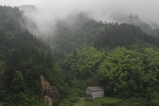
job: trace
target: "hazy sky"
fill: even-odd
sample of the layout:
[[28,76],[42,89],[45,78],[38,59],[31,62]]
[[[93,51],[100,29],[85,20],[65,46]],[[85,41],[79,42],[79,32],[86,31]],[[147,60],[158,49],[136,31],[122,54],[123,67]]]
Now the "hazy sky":
[[1,0],[0,3],[0,5],[4,5],[17,6],[23,5],[30,4],[36,5],[37,3],[43,1],[41,0]]
[[31,4],[31,5],[35,5],[38,7],[43,9],[44,11],[47,10],[55,12],[60,12],[64,13],[76,10],[79,10],[92,11],[96,13],[96,15],[101,15],[110,14],[113,12],[119,14],[119,13],[126,14],[135,14],[139,16],[143,19],[147,21],[155,21],[159,22],[159,14],[158,9],[159,11],[159,0],[0,0],[0,5],[6,5],[17,6]]

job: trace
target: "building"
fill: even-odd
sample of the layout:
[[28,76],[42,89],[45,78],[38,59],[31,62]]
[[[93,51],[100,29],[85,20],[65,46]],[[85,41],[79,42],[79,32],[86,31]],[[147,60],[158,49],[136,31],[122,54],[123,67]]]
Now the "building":
[[86,97],[91,98],[104,97],[104,91],[103,87],[99,86],[93,86],[91,87],[87,87],[86,90]]

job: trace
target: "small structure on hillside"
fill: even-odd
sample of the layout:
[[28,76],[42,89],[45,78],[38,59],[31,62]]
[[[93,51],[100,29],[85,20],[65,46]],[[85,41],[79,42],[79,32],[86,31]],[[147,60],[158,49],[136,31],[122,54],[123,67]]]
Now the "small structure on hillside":
[[104,97],[104,91],[103,87],[99,86],[93,86],[91,87],[87,87],[86,90],[86,97],[91,98]]

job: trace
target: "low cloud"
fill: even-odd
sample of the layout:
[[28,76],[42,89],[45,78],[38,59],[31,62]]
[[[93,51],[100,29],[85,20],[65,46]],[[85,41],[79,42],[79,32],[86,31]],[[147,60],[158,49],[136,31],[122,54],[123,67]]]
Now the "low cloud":
[[[57,19],[61,20],[65,19],[72,14],[77,15],[76,13],[84,12],[88,12],[90,17],[98,21],[102,20],[103,21],[109,22],[114,21],[119,21],[116,19],[121,19],[120,17],[122,17],[130,15],[137,15],[142,20],[148,23],[154,23],[159,24],[159,11],[158,13],[159,8],[158,3],[159,5],[159,1],[157,0],[149,1],[151,0],[46,0],[38,0],[40,1],[35,0],[35,2],[33,4],[34,5],[36,6],[36,9],[32,11],[27,11],[23,10],[26,17],[31,19],[37,26],[38,30],[44,33],[51,31],[53,31],[53,29],[56,29],[55,24],[56,26],[56,21]],[[120,18],[113,18],[115,17],[119,17]],[[31,4],[33,3],[31,1],[30,4]]]

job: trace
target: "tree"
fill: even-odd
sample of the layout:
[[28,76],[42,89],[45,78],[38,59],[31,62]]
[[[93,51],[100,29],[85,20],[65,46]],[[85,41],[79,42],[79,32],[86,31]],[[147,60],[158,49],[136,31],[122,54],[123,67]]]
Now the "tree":
[[25,84],[23,80],[23,76],[21,72],[20,71],[16,71],[14,75],[13,76],[13,80],[11,82],[11,86],[10,84],[11,90],[13,90],[15,92],[24,92],[25,88]]
[[[118,94],[118,96],[132,96],[136,94],[136,93],[140,91],[138,87],[139,85],[140,87],[140,78],[141,78],[143,74],[142,70],[144,69],[141,59],[142,59],[139,53],[135,51],[129,50],[125,49],[127,48],[122,48],[118,47],[118,48],[109,53],[108,54],[105,59],[99,66],[98,73],[102,79],[100,79],[101,85],[105,85],[106,90],[108,93],[109,94]],[[132,92],[135,91],[135,93]]]
[[76,49],[76,55],[72,54],[69,54],[66,60],[65,61],[64,66],[66,69],[70,69],[69,74],[74,75],[76,75],[78,79],[83,79],[88,78],[97,73],[96,71],[98,67],[98,66],[103,58],[104,58],[104,52],[101,52],[94,48],[95,47],[90,46],[86,46],[81,49]]

